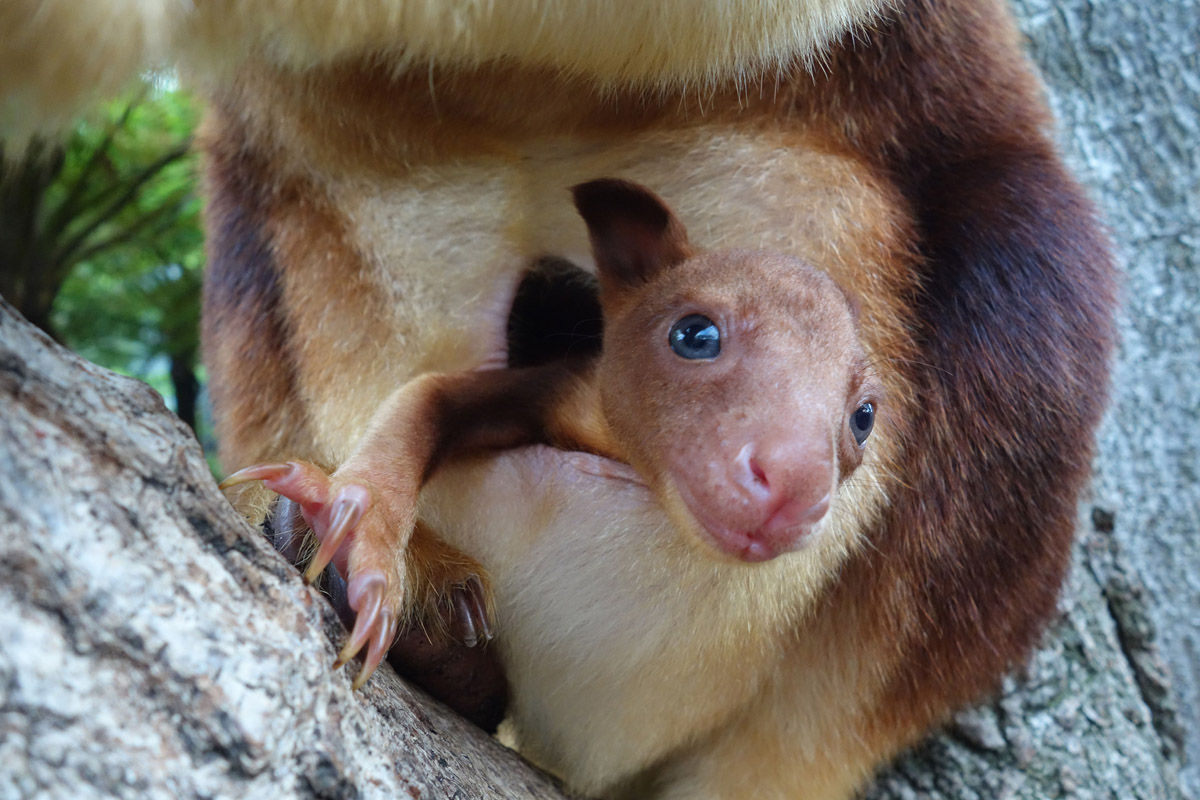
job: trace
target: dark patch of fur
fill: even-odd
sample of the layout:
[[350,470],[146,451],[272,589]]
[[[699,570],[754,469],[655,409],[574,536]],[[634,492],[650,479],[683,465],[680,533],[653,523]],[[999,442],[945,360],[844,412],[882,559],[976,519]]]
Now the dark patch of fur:
[[595,277],[566,260],[547,257],[538,260],[521,281],[514,299],[507,326],[508,363],[510,367],[533,366],[572,357],[584,357],[599,354],[603,332],[603,319],[598,297],[598,285]]
[[271,169],[240,140],[237,127],[230,125],[206,147],[208,200],[206,216],[208,258],[203,295],[202,339],[221,454],[226,466],[243,466],[279,453],[265,453],[270,433],[286,423],[288,440],[308,441],[304,411],[295,397],[296,376],[286,329],[287,310],[283,306],[280,269],[274,258],[267,228],[270,215]]

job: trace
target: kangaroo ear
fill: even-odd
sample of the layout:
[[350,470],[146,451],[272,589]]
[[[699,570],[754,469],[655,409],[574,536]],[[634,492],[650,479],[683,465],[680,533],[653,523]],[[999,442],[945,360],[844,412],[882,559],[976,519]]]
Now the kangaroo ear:
[[636,183],[617,179],[599,179],[572,187],[575,205],[586,224],[602,284],[633,286],[648,280],[661,270],[675,265],[693,255],[684,227],[663,200],[648,189]]

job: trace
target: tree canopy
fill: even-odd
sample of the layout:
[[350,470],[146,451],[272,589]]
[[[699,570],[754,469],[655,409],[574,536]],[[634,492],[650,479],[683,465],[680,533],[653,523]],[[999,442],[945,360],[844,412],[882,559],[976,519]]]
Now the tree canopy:
[[26,318],[92,361],[146,381],[159,390],[186,422],[196,428],[200,388],[198,331],[200,282],[203,254],[199,199],[195,190],[195,160],[190,147],[198,112],[190,96],[162,77],[106,104],[62,141],[38,140],[3,161],[0,177],[0,291]]

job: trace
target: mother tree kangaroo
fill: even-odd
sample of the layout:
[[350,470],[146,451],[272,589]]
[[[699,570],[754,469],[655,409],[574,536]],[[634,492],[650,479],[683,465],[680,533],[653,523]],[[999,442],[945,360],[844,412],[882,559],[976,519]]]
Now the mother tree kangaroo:
[[[535,364],[587,343],[597,313],[581,274],[595,270],[585,227],[572,208],[567,187],[606,175],[646,184],[670,204],[698,247],[777,250],[822,268],[853,298],[861,341],[884,397],[861,467],[834,492],[821,535],[811,545],[759,562],[724,555],[673,523],[653,495],[625,466],[592,454],[532,445],[445,467],[421,493],[421,527],[401,558],[401,603],[477,573],[489,588],[496,647],[512,688],[506,734],[524,754],[589,794],[647,797],[848,798],[881,761],[995,683],[1028,652],[1053,608],[1070,549],[1077,493],[1086,477],[1113,344],[1113,266],[1089,204],[1061,165],[1046,134],[1047,114],[1012,20],[1000,0],[627,0],[445,0],[21,3],[0,12],[0,29],[24,31],[0,59],[10,118],[29,106],[51,119],[81,95],[167,54],[210,98],[204,134],[210,244],[203,333],[225,467],[300,458],[332,470],[346,458],[395,389],[421,373]],[[685,395],[679,414],[706,413]]]

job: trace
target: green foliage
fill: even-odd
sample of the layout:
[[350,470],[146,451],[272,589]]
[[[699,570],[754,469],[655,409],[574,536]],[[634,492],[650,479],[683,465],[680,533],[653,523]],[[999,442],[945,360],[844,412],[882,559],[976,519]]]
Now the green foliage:
[[[81,249],[56,298],[50,324],[64,342],[91,360],[147,380],[169,397],[164,359],[194,356],[198,349],[199,293],[203,254],[198,201],[194,188],[194,157],[190,154],[170,158],[189,142],[197,114],[186,92],[166,91],[110,103],[103,122],[81,124],[67,147],[62,176],[47,193],[48,203],[57,208],[68,239],[87,231],[90,244]],[[104,207],[122,195],[128,199],[107,218],[95,224]]]
[[195,159],[189,148],[198,113],[190,95],[164,82],[116,99],[76,129],[63,146],[38,142],[16,163],[9,163],[0,174],[0,290],[27,318],[88,359],[151,384],[207,440],[209,426],[196,424],[200,279],[203,255],[199,200],[195,190]]

